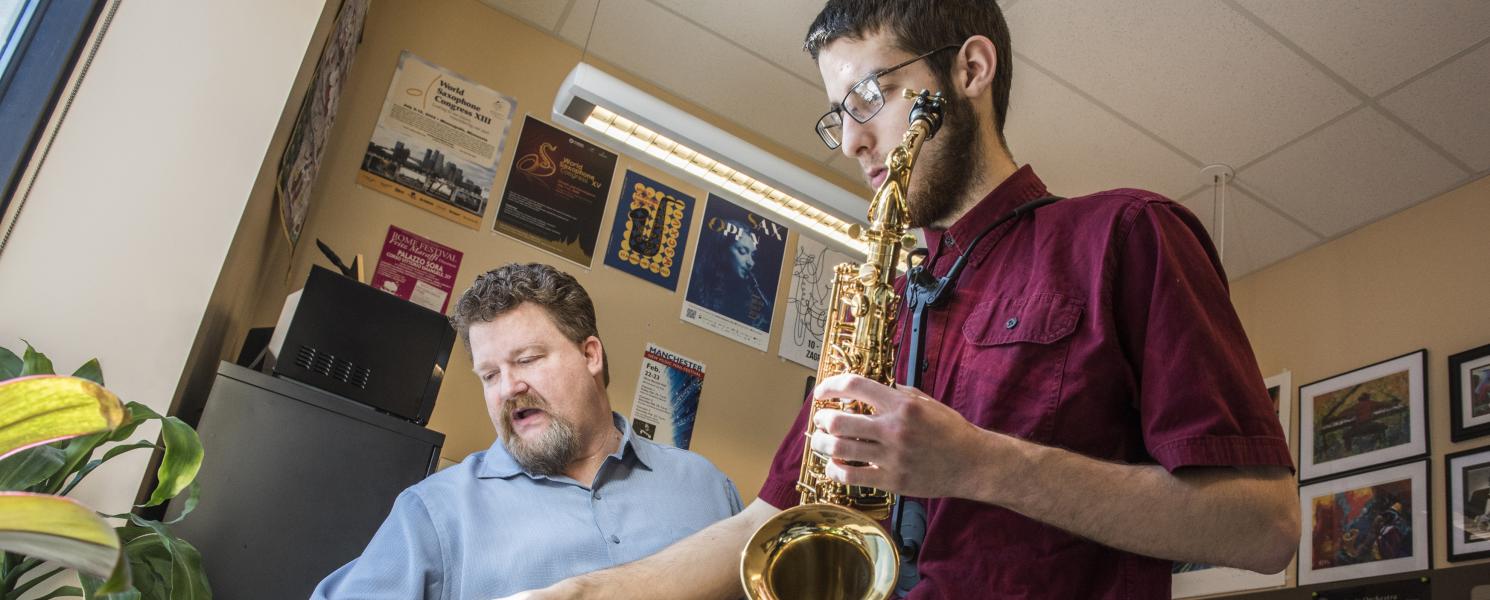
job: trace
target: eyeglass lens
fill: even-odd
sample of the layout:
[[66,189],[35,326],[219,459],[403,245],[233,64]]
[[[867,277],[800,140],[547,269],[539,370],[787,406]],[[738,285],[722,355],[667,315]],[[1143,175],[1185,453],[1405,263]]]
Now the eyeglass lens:
[[876,76],[871,76],[856,84],[846,96],[841,110],[825,114],[819,121],[817,128],[819,135],[830,148],[836,148],[841,144],[842,124],[842,113],[847,112],[855,121],[863,123],[874,117],[884,104],[884,98]]

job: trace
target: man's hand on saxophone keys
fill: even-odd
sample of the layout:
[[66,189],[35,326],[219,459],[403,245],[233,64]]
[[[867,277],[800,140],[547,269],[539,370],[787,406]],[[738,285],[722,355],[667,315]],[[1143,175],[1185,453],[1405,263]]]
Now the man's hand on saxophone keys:
[[[859,375],[841,374],[824,380],[814,390],[814,397],[860,401],[874,408],[875,415],[862,415],[829,409],[817,410],[814,421],[817,428],[810,441],[814,451],[834,458],[824,470],[828,477],[845,484],[869,486],[908,496],[925,498],[948,497],[974,498],[988,483],[969,480],[969,465],[989,462],[1003,436],[978,428],[952,409],[917,389],[887,386]],[[852,466],[849,461],[868,463],[863,466]]]

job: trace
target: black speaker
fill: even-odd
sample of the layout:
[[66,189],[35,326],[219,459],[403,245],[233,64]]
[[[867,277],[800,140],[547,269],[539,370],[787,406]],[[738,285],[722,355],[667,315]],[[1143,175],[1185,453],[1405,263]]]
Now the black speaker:
[[429,421],[454,341],[455,332],[444,315],[323,268],[314,266],[303,289],[288,298],[270,344],[274,373],[353,400],[421,425]]

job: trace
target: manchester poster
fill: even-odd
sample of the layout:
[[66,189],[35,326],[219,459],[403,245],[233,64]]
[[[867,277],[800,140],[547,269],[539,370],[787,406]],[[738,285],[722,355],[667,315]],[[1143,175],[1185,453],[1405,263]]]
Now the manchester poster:
[[494,230],[557,255],[587,268],[591,266],[598,234],[617,160],[617,155],[528,115],[525,119],[494,226]]
[[671,291],[677,288],[694,208],[693,198],[636,172],[628,170],[621,190],[605,255],[605,264]]
[[496,175],[496,167],[516,103],[513,99],[404,51],[387,93],[379,121],[366,150],[357,179],[358,183],[473,229],[479,229]]
[[788,293],[779,352],[780,356],[814,370],[818,367],[823,347],[823,339],[834,275],[834,268],[841,263],[857,261],[849,255],[832,249],[823,243],[804,235],[799,235]]
[[774,305],[788,232],[784,226],[711,193],[706,206],[681,317],[681,319],[763,351],[767,348],[773,317]]
[[706,368],[703,364],[649,343],[644,354],[641,371],[633,404],[632,429],[636,434],[651,440],[685,449],[689,448]]

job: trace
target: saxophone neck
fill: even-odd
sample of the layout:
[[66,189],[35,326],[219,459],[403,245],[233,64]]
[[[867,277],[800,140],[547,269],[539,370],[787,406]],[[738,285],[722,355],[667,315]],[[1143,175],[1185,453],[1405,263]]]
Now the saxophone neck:
[[902,141],[888,156],[885,163],[887,175],[871,202],[868,218],[870,231],[888,232],[897,237],[905,230],[906,201],[905,191],[908,187],[911,173],[924,142],[933,137],[940,127],[944,100],[939,92],[934,94],[924,89],[918,93],[907,90],[904,97],[915,99],[910,115],[910,126],[903,136]]

